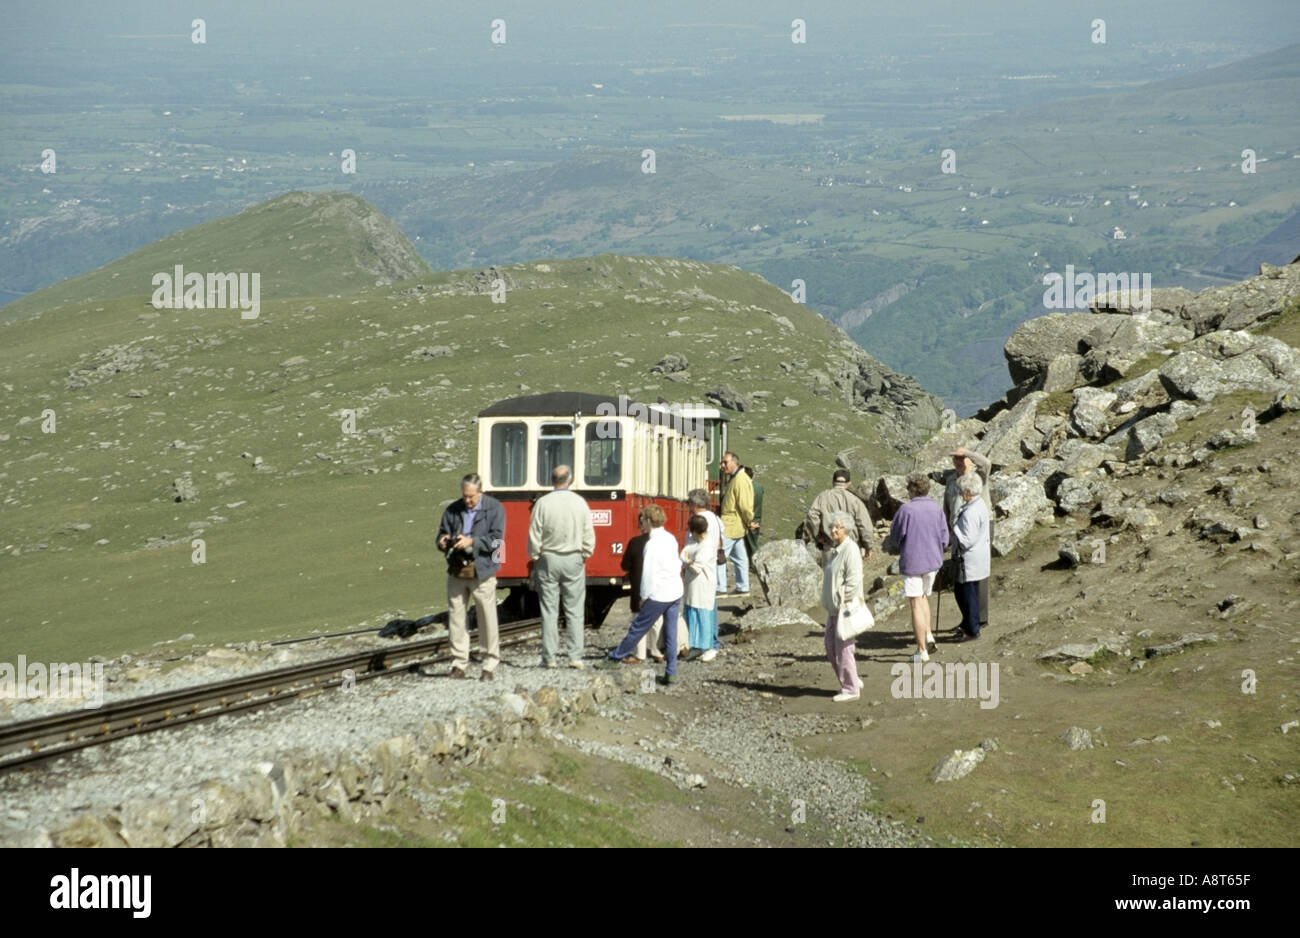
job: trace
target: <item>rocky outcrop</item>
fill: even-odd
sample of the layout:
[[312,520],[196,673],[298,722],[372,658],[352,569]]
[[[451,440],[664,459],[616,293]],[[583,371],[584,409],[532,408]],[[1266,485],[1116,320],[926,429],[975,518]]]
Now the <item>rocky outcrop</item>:
[[1199,336],[1215,331],[1243,329],[1263,323],[1279,315],[1287,305],[1300,295],[1300,264],[1293,263],[1282,267],[1262,265],[1260,275],[1238,283],[1207,288],[1181,304],[1177,311],[1181,320]]
[[994,556],[1006,556],[1029,532],[1040,518],[1051,517],[1053,504],[1047,498],[1042,480],[1027,473],[1023,474],[994,473],[989,479],[989,500],[995,515],[991,547]]
[[[1018,385],[1039,380],[1045,377],[1049,364],[1060,355],[1078,355],[1082,366],[1083,351],[1081,342],[1100,326],[1109,325],[1116,329],[1131,321],[1130,317],[1119,315],[1080,313],[1055,313],[1022,322],[1014,331],[1003,348],[1013,384]],[[1058,370],[1067,367],[1058,363]]]
[[1222,394],[1243,390],[1277,393],[1293,386],[1298,378],[1295,352],[1280,340],[1239,331],[1221,331],[1209,333],[1186,345],[1159,368],[1159,379],[1171,396],[1201,402],[1209,401]]
[[805,610],[820,606],[823,573],[817,559],[802,541],[790,539],[770,541],[760,547],[753,557],[755,572],[769,606]]
[[996,415],[988,423],[976,451],[987,457],[996,466],[1006,466],[1015,465],[1037,454],[1040,450],[1044,435],[1036,426],[1038,404],[1048,395],[1045,391],[1030,392],[1012,407]]

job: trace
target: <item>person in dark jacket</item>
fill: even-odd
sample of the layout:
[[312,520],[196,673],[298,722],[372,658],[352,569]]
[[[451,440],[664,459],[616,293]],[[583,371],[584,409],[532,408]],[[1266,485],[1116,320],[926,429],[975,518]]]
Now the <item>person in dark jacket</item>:
[[[438,549],[448,554],[447,594],[449,607],[449,636],[453,659],[450,677],[465,678],[469,659],[469,639],[467,627],[467,609],[471,596],[476,608],[479,638],[485,652],[480,680],[492,680],[500,658],[496,594],[496,573],[500,566],[500,550],[504,544],[505,512],[499,501],[482,493],[480,477],[472,472],[461,479],[462,497],[448,506],[443,514],[437,536]],[[472,576],[456,575],[462,561],[467,561],[473,572]]]
[[644,550],[651,528],[643,513],[639,513],[637,519],[639,534],[628,541],[621,559],[621,568],[627,576],[630,587],[630,611],[634,614],[640,609],[640,589]]

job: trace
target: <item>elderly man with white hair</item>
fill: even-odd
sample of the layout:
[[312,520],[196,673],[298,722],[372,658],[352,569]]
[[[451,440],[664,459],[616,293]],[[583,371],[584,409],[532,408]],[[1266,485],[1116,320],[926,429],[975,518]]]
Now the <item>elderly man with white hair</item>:
[[983,483],[977,473],[968,473],[957,478],[958,493],[962,501],[953,526],[953,548],[958,559],[957,580],[954,590],[962,616],[956,637],[957,642],[974,640],[980,638],[980,614],[979,591],[981,582],[986,581],[990,572],[990,531],[988,506],[982,497]]
[[832,545],[827,552],[824,567],[822,603],[828,614],[825,632],[825,649],[842,690],[832,698],[836,703],[858,699],[863,685],[857,672],[854,639],[840,639],[836,630],[840,613],[855,600],[863,597],[863,568],[860,547],[848,535],[854,524],[854,517],[848,512],[836,511],[831,513],[829,523]]

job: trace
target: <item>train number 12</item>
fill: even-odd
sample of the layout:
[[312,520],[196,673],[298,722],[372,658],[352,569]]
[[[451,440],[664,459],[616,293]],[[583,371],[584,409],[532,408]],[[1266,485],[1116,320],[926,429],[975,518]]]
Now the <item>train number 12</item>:
[[611,550],[613,554],[622,554],[624,551],[624,544],[621,542],[613,542],[611,545]]

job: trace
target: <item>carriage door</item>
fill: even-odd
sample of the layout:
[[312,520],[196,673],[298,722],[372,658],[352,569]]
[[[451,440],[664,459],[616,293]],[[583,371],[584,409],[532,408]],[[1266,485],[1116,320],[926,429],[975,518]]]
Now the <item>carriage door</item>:
[[574,462],[574,426],[570,423],[543,423],[539,428],[536,484],[543,487],[552,487],[552,472],[558,465],[566,465],[574,469],[576,483],[576,468]]

